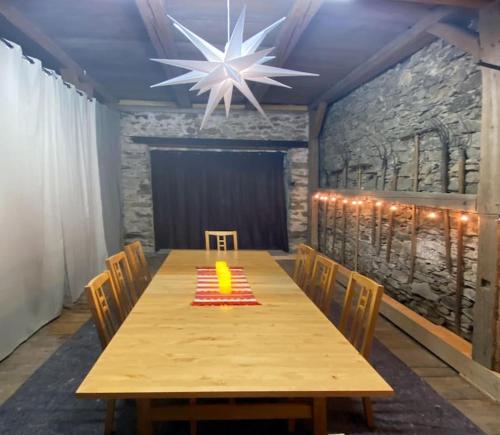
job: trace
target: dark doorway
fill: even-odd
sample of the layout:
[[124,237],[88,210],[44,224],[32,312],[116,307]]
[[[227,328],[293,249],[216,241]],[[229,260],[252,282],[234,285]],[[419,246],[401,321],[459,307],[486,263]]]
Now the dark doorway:
[[283,167],[283,152],[236,152],[196,151],[172,151],[152,150],[151,155],[155,237],[156,249],[204,249],[204,230],[238,230],[240,249],[275,249],[288,250],[287,217]]

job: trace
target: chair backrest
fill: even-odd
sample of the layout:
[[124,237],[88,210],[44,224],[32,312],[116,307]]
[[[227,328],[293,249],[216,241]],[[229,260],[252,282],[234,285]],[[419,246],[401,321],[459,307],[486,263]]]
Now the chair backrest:
[[205,231],[205,242],[206,250],[210,250],[210,238],[215,236],[216,240],[216,246],[218,251],[222,250],[226,252],[228,245],[227,241],[228,237],[232,237],[233,241],[233,246],[234,250],[238,250],[238,236],[237,231]]
[[309,296],[328,317],[333,295],[333,285],[335,280],[338,264],[326,256],[319,254],[317,254],[314,259],[311,275],[306,292]]
[[[105,348],[117,330],[121,322],[121,314],[118,310],[118,305],[116,292],[112,281],[109,272],[106,271],[98,275],[89,282],[85,288],[86,293],[93,319],[96,326],[103,350]],[[110,303],[112,299],[114,303]]]
[[135,286],[139,294],[142,294],[151,281],[151,275],[147,261],[145,257],[141,242],[139,241],[135,241],[125,246],[124,250],[131,270]]
[[345,295],[343,308],[339,325],[340,330],[357,350],[366,358],[370,356],[371,347],[380,305],[384,290],[383,286],[357,272],[352,272],[348,284]]
[[296,251],[296,255],[293,273],[293,279],[300,288],[305,289],[307,288],[310,279],[315,257],[317,252],[311,247],[307,245],[303,244],[299,244]]
[[122,319],[124,319],[128,314],[137,301],[139,296],[138,292],[136,288],[127,258],[124,252],[122,251],[106,259],[106,264],[110,274],[112,282],[116,289],[120,303],[120,310],[122,314]]

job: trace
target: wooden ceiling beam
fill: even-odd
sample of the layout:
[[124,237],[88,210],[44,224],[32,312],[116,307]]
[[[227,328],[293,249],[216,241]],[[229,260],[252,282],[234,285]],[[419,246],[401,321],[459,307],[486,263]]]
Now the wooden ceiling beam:
[[319,105],[313,116],[313,121],[310,127],[310,138],[318,139],[321,133],[328,106],[325,102],[319,103]]
[[117,99],[102,85],[99,83],[84,69],[75,61],[45,33],[12,4],[16,3],[12,0],[0,0],[0,15],[4,17],[7,21],[44,50],[60,64],[60,68],[59,72],[63,75],[63,79],[69,82],[82,91],[95,91],[103,102],[111,104],[116,103]]
[[[320,8],[325,0],[295,0],[289,12],[281,30],[277,38],[275,49],[272,55],[277,56],[273,66],[282,67],[289,57],[306,29]],[[255,89],[254,94],[257,100],[261,101],[269,89],[269,85],[257,85]]]
[[354,69],[345,77],[317,98],[311,103],[311,107],[316,107],[322,102],[330,103],[336,101],[345,96],[360,86],[371,80],[384,71],[393,66],[425,46],[430,42],[427,30],[442,19],[450,15],[451,10],[448,8],[439,7],[428,13],[415,24],[406,31],[378,51],[365,62]]
[[436,23],[428,29],[429,33],[442,39],[455,46],[465,52],[469,54],[477,60],[480,60],[480,51],[479,36],[477,33],[466,30],[450,24],[442,23]]
[[243,149],[260,150],[264,149],[271,150],[287,150],[291,148],[305,148],[309,145],[304,141],[274,140],[235,139],[220,139],[198,138],[159,137],[155,136],[130,136],[133,142],[139,144],[145,144],[151,147],[162,147],[180,149],[186,148],[191,149]]
[[394,1],[410,3],[415,3],[431,5],[444,6],[457,7],[475,9],[479,9],[488,5],[491,4],[492,0],[392,0]]
[[[169,21],[163,0],[136,0],[136,4],[141,16],[152,44],[159,58],[178,58],[177,50],[174,43],[173,28]],[[182,107],[191,107],[191,103],[188,91],[185,87],[179,86],[173,86],[171,89],[179,106]],[[172,66],[165,65],[161,65],[169,78],[175,75],[175,71]]]

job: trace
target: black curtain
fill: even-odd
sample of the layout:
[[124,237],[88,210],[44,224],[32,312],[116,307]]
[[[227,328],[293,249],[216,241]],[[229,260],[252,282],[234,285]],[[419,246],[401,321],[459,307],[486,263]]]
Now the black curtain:
[[153,150],[151,154],[155,236],[156,249],[169,248],[176,249],[204,249],[204,230],[238,230],[240,249],[275,249],[288,250],[287,219],[282,152],[213,152],[191,151],[169,151]]

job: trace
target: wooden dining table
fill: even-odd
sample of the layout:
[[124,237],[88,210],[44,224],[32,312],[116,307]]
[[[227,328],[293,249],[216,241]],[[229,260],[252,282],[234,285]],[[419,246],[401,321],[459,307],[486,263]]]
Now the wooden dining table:
[[[121,399],[137,399],[139,434],[153,434],[153,421],[178,420],[273,419],[313,419],[314,435],[327,435],[326,398],[331,397],[372,397],[393,395],[393,389],[357,351],[266,251],[236,251],[174,250],[169,255],[135,306],[76,391],[78,398]],[[261,305],[245,306],[192,306],[196,285],[197,267],[213,266],[216,260],[225,260],[231,266],[243,267],[252,290]],[[150,399],[180,399],[160,401]]]

